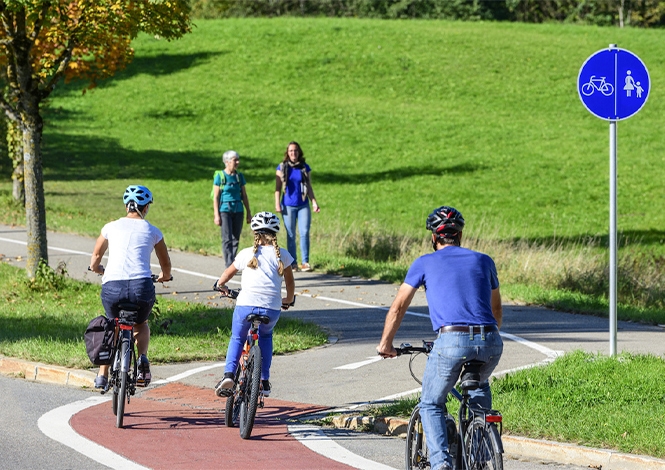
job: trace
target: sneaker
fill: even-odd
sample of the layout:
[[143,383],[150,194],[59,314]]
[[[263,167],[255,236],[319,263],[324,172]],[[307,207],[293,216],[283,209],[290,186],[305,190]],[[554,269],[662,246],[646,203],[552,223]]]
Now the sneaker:
[[300,270],[303,272],[307,272],[312,271],[312,268],[309,263],[305,262],[300,266]]
[[227,397],[232,395],[235,384],[234,379],[234,373],[225,373],[224,379],[219,382],[215,387],[215,392],[218,397]]
[[137,386],[141,387],[145,387],[149,384],[151,380],[150,365],[148,360],[145,355],[140,355],[138,362],[138,367]]
[[269,381],[267,380],[262,380],[261,383],[262,387],[262,391],[261,392],[264,397],[268,397],[270,395],[271,391],[271,385]]
[[293,273],[294,272],[296,272],[300,271],[300,270],[299,266],[295,263],[291,265]]
[[94,383],[94,387],[97,389],[101,389],[106,390],[108,387],[108,378],[103,376],[97,376],[95,379]]

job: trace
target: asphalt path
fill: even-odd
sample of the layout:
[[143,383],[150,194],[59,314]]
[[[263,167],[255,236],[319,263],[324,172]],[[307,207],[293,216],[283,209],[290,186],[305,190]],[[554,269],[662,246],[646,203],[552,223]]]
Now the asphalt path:
[[[314,322],[322,326],[330,335],[330,344],[309,351],[274,357],[272,369],[273,392],[270,399],[337,410],[347,410],[414,392],[419,387],[409,374],[407,358],[379,360],[375,351],[382,329],[386,311],[397,289],[395,285],[356,278],[324,275],[313,273],[296,273],[297,306],[282,315]],[[504,353],[497,369],[497,374],[550,361],[563,352],[579,349],[604,353],[609,352],[609,327],[607,319],[562,313],[542,308],[504,304],[504,324],[502,330],[505,346]],[[171,251],[175,280],[157,288],[158,295],[213,305],[232,305],[231,301],[214,296],[209,287],[223,270],[223,261],[217,257]],[[403,441],[397,438],[361,435],[346,430],[326,430],[335,443],[359,456],[392,468],[402,468]],[[70,277],[100,283],[99,277],[86,271],[95,239],[75,235],[49,232],[49,259],[52,266],[64,261]],[[214,397],[213,387],[223,374],[222,363],[154,365],[153,380],[154,385],[178,383]],[[618,350],[661,355],[665,353],[664,329],[619,321]],[[395,341],[419,344],[424,339],[433,339],[424,292],[417,292]],[[23,267],[26,255],[25,229],[0,226],[0,254],[13,264]],[[540,468],[539,462],[523,462],[511,460],[505,468]],[[111,414],[102,403],[91,407],[106,415]],[[73,403],[79,399],[68,388]],[[100,427],[102,420],[89,420]],[[155,273],[159,270],[155,260]]]

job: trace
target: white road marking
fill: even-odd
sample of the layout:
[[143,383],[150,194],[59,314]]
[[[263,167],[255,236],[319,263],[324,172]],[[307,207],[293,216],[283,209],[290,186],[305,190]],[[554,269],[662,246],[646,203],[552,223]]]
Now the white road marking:
[[148,468],[127,459],[76,433],[69,423],[72,416],[87,408],[110,400],[110,398],[102,397],[92,397],[87,399],[74,402],[60,407],[50,411],[41,416],[38,421],[38,427],[44,434],[52,439],[61,443],[99,463],[108,467],[119,470],[148,470]]
[[353,453],[341,446],[325,435],[319,427],[310,425],[289,425],[288,428],[289,433],[302,444],[311,450],[328,458],[361,470],[396,470],[393,468],[364,458]]
[[[38,421],[39,428],[47,436],[103,464],[115,469],[145,469],[145,468],[77,434],[69,425],[70,417],[88,407],[110,400],[108,398],[94,397],[57,408],[44,414]],[[317,427],[305,425],[293,425],[288,427],[290,433],[300,442],[311,450],[332,459],[362,470],[395,470],[390,467],[369,460],[352,453],[330,439]],[[539,351],[547,356],[545,360],[538,363],[496,373],[492,375],[500,375],[550,362],[562,353],[509,333],[501,332],[503,337]],[[371,305],[323,296],[299,293],[300,296],[364,308],[377,309],[387,311],[389,307]],[[158,384],[173,382],[202,371],[224,366],[225,362],[200,367],[153,383]],[[373,403],[391,400],[419,392],[421,388],[396,394],[366,403],[355,405],[348,409],[355,409]],[[173,272],[214,280],[218,277],[179,268],[172,268]],[[380,361],[380,357],[338,367],[336,369],[354,369]],[[92,253],[51,246],[47,249],[73,254],[91,256]],[[27,242],[0,237],[0,241],[14,243],[27,246]],[[407,311],[407,315],[429,319],[429,314]],[[229,283],[240,284],[240,282],[232,279]],[[152,267],[159,267],[159,264],[151,264]]]
[[173,376],[169,378],[158,380],[151,383],[155,385],[159,385],[174,382],[195,374],[201,372],[208,370],[225,366],[226,362],[221,362],[210,365],[195,368]]
[[359,368],[363,366],[371,364],[375,362],[381,361],[383,359],[381,356],[371,357],[364,361],[349,364],[333,368],[335,369],[344,370],[351,370]]

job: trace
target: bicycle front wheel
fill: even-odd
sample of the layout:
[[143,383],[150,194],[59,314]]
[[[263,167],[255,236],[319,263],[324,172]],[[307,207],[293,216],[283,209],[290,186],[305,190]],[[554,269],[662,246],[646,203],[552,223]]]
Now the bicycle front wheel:
[[255,344],[250,350],[246,370],[246,386],[242,395],[242,400],[240,406],[239,424],[240,426],[240,436],[244,439],[249,439],[253,427],[258,403],[261,374],[262,358],[260,348]]
[[503,448],[497,440],[500,439],[498,431],[494,423],[485,423],[484,419],[480,417],[475,417],[468,427],[466,432],[465,443],[467,466],[468,470],[503,470],[503,459],[499,449]]
[[407,429],[405,462],[407,470],[425,469],[430,467],[428,459],[428,453],[418,406],[416,406],[413,411],[410,418]]

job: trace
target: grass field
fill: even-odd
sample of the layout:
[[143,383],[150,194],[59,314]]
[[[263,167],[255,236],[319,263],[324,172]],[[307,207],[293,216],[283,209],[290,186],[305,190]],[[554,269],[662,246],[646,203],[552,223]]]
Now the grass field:
[[[665,215],[660,209],[665,198],[665,149],[661,121],[664,110],[665,31],[557,25],[332,19],[273,18],[197,21],[193,34],[173,43],[144,36],[135,41],[136,59],[127,70],[83,95],[77,83],[58,88],[45,113],[44,157],[48,228],[97,235],[104,222],[123,215],[120,196],[127,183],[143,182],[154,191],[156,202],[149,219],[162,229],[170,247],[215,254],[220,252],[219,230],[213,225],[209,195],[213,171],[221,167],[221,154],[231,147],[239,152],[253,211],[273,210],[274,170],[290,140],[299,141],[313,170],[312,180],[322,212],[313,216],[312,263],[333,270],[399,280],[412,257],[423,247],[425,217],[436,205],[455,205],[467,217],[467,236],[507,243],[556,244],[577,250],[580,240],[595,239],[595,255],[606,258],[609,202],[608,125],[585,111],[576,93],[578,69],[589,55],[613,42],[640,55],[650,70],[652,86],[648,103],[638,115],[618,125],[619,223],[623,247],[629,246],[652,265],[664,261]],[[9,202],[10,182],[0,184],[4,199],[2,220],[23,223],[23,216]],[[572,289],[564,280],[545,285],[545,289]],[[663,311],[662,302],[644,304]],[[602,303],[602,289],[591,294]],[[242,244],[250,244],[246,229]]]
[[[87,357],[83,336],[89,321],[95,317],[104,313],[99,296],[100,286],[52,275],[36,285],[27,284],[24,271],[0,261],[0,355],[82,369],[93,367]],[[231,330],[232,310],[215,302],[206,304],[175,301],[158,297],[158,316],[152,315],[150,319],[151,332],[149,358],[154,363],[179,362],[203,360],[219,360],[225,357]],[[281,318],[274,331],[274,352],[280,354],[306,349],[326,343],[327,337],[316,325],[288,318]]]
[[[661,378],[665,372],[665,363],[660,357],[624,354],[613,358],[575,351],[556,359],[552,364],[514,372],[492,382],[493,406],[504,415],[503,430],[508,434],[573,443],[580,445],[665,458],[665,449],[662,444],[665,439],[665,387]],[[408,419],[418,400],[418,396],[408,396],[388,405],[373,407],[366,412],[376,416],[398,416]],[[448,411],[457,417],[458,403],[452,398],[448,400]]]

